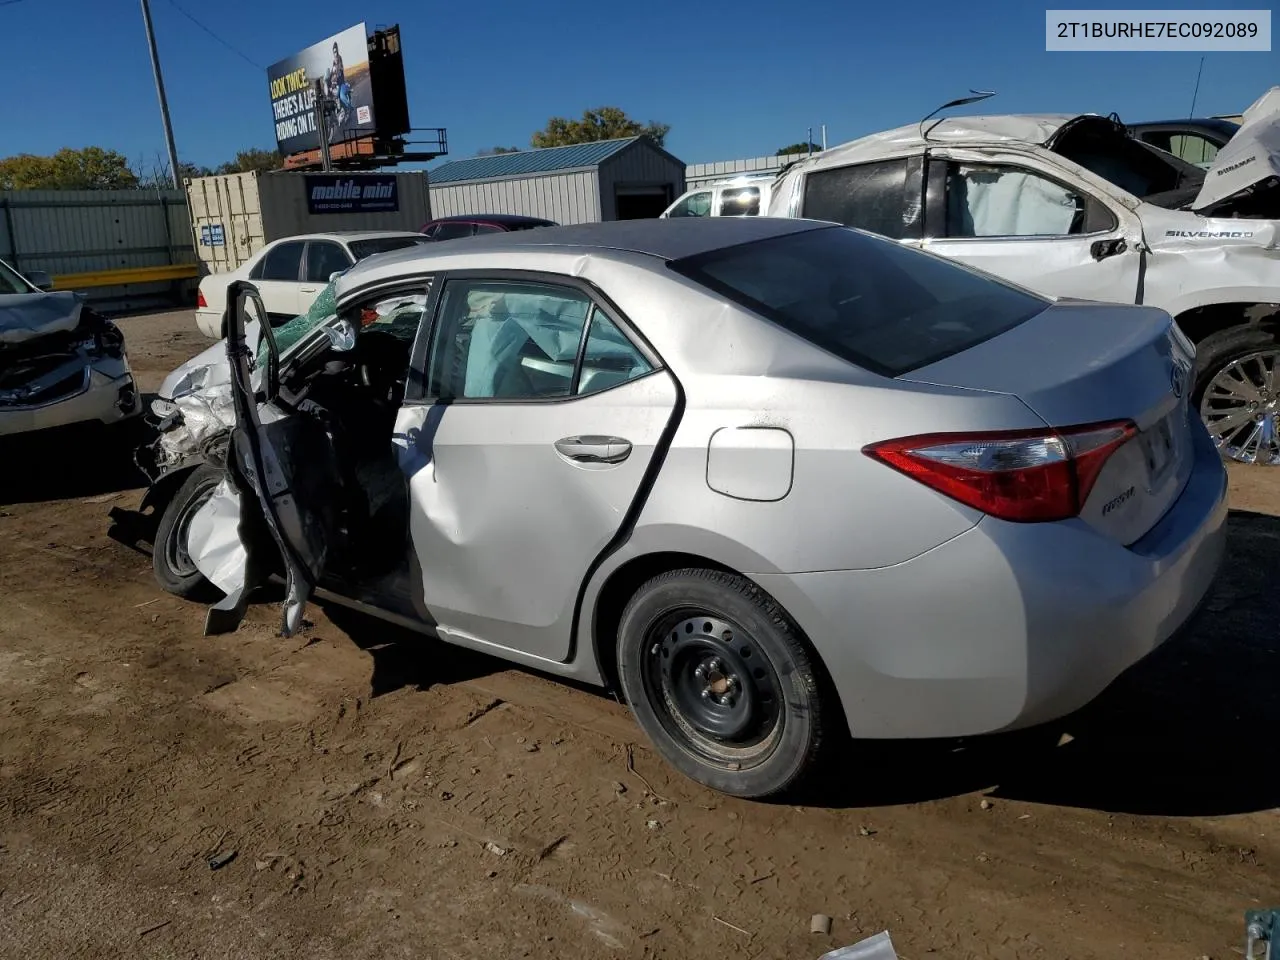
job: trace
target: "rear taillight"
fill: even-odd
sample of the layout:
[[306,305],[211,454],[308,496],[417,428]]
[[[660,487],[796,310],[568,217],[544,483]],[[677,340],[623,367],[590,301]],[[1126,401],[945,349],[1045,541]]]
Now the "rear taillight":
[[867,455],[960,502],[995,517],[1016,522],[1060,521],[1079,514],[1108,458],[1138,432],[1131,421],[1116,421],[1067,428],[976,433],[943,433],[917,436],[871,444],[863,450]]
[[198,290],[197,295],[197,306],[200,308],[207,308],[208,304],[202,290]]

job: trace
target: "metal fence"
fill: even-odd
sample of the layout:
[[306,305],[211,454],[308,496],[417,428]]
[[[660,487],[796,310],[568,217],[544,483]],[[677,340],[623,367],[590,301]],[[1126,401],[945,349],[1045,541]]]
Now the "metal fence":
[[780,156],[772,156],[688,165],[685,174],[687,191],[714,181],[741,175],[752,175],[775,174],[785,165],[805,157],[802,153]]
[[[0,191],[0,257],[20,271],[41,270],[53,276],[59,289],[81,289],[93,304],[114,310],[134,310],[182,302],[193,296],[194,281],[188,277],[159,280],[147,279],[167,272],[156,268],[192,264],[189,276],[194,276],[196,260],[185,194],[181,190],[51,191]],[[168,270],[167,275],[187,273],[183,270]]]

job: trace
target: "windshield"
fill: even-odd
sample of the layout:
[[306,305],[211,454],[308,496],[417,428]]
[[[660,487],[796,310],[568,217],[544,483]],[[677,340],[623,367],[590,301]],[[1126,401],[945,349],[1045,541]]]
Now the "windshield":
[[[336,283],[330,282],[319,295],[306,313],[298,316],[273,330],[279,356],[282,357],[311,333],[336,316]],[[256,357],[258,365],[266,361],[267,350],[265,336],[260,336]]]
[[349,244],[349,249],[357,261],[379,253],[387,252],[425,243],[427,239],[420,237],[387,237],[354,241]]
[[4,261],[0,261],[0,295],[29,294],[33,291],[30,286],[13,270]]
[[975,346],[1012,328],[1046,309],[1049,301],[939,258],[866,233],[834,226],[740,245],[670,263],[671,268],[770,320],[794,334],[858,366],[886,376],[897,376]]

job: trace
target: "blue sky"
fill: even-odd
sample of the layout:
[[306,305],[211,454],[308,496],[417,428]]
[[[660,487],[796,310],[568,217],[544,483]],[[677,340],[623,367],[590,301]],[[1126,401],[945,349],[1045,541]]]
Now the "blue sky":
[[[1201,55],[1188,53],[1045,53],[1043,5],[1020,2],[955,3],[936,0],[866,4],[829,0],[607,3],[579,0],[537,5],[515,0],[460,2],[225,0],[150,0],[181,159],[212,166],[248,146],[274,146],[266,74],[212,38],[179,12],[185,9],[262,68],[354,23],[401,24],[412,123],[447,128],[453,159],[496,145],[527,146],[529,135],[553,115],[579,115],[585,107],[619,105],[635,118],[670,123],[667,149],[688,163],[770,154],[825,123],[830,144],[911,121],[972,88],[997,90],[999,96],[982,106],[989,112],[1118,112],[1126,121],[1186,116]],[[7,39],[6,123],[0,153],[49,153],[63,146],[97,145],[118,150],[133,160],[163,152],[163,137],[137,0],[24,0],[0,7],[0,35]],[[1280,59],[1275,52],[1208,54],[1196,114],[1238,113],[1280,77]],[[1200,2],[1183,8],[1251,6]]]

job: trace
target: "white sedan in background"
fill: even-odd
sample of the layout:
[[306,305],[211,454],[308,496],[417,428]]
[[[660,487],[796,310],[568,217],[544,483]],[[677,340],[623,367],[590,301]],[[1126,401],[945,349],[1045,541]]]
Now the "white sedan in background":
[[281,239],[267,245],[234,271],[211,274],[200,280],[196,316],[197,327],[207,337],[218,341],[225,335],[226,293],[229,284],[238,280],[250,280],[257,288],[274,326],[307,312],[316,298],[329,282],[331,276],[372,255],[428,242],[420,233],[404,231],[365,231],[306,234]]

